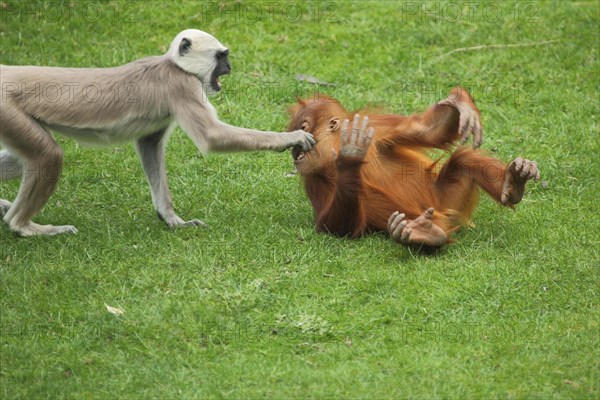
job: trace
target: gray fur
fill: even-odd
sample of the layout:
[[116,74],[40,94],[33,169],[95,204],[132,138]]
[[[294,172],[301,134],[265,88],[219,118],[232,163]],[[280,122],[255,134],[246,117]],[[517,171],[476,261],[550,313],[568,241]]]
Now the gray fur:
[[[200,151],[283,150],[296,145],[308,149],[315,143],[312,136],[303,131],[283,133],[265,132],[235,127],[220,121],[207,96],[214,88],[219,89],[211,79],[213,70],[218,67],[214,54],[228,50],[211,36],[198,30],[186,30],[177,35],[166,55],[144,58],[125,65],[111,68],[68,68],[0,65],[0,143],[4,148],[0,154],[0,180],[22,177],[22,182],[16,200],[12,203],[0,199],[0,211],[6,224],[20,236],[77,232],[73,226],[37,225],[30,220],[44,205],[56,186],[62,167],[63,153],[49,131],[55,131],[85,144],[98,145],[113,145],[134,141],[150,186],[154,205],[160,218],[170,227],[203,224],[200,220],[185,221],[175,214],[168,188],[163,148],[170,132],[178,123]],[[190,40],[191,44],[183,55],[179,54],[180,40]]]

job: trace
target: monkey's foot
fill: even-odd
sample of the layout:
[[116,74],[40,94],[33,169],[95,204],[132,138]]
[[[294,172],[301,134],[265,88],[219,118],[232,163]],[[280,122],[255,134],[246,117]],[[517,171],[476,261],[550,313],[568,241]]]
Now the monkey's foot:
[[2,199],[0,199],[0,218],[4,217],[4,216],[8,211],[10,208],[12,203],[6,200]]
[[443,229],[432,223],[434,208],[429,208],[415,220],[407,220],[404,213],[394,212],[390,217],[388,221],[388,230],[397,243],[408,244],[424,245],[432,247],[440,247],[447,243],[447,236]]
[[180,227],[199,226],[208,227],[208,224],[207,224],[201,220],[195,219],[191,219],[193,220],[185,221],[181,224],[175,225],[176,226],[171,226],[172,228],[175,227],[175,228]]
[[502,189],[501,202],[504,205],[511,206],[520,202],[523,196],[526,182],[532,179],[536,182],[540,179],[540,173],[535,161],[532,161],[518,157],[510,163],[506,169],[505,178]]
[[169,228],[176,228],[194,226],[201,226],[208,227],[208,224],[200,220],[196,219],[190,220],[191,221],[186,221],[176,215],[172,215],[168,217],[164,217],[159,213],[157,213],[159,218],[167,224]]
[[31,222],[20,226],[9,225],[11,230],[15,232],[18,236],[23,237],[27,237],[41,235],[46,235],[51,236],[66,233],[70,233],[74,234],[78,232],[74,226],[67,225],[61,226],[45,225],[41,225]]

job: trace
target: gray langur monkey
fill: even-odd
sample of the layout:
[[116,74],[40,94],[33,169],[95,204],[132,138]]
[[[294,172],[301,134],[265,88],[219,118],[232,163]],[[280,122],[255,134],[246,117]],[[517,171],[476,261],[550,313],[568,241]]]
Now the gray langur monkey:
[[231,71],[227,48],[211,35],[199,30],[189,29],[178,34],[165,55],[144,58],[121,66],[109,68],[70,68],[0,65],[0,143],[4,149],[0,151],[0,181],[20,177],[21,183],[16,199],[11,203],[0,198],[0,214],[7,225],[19,236],[48,235],[78,232],[74,226],[39,225],[31,221],[44,205],[54,190],[62,169],[63,153],[50,131],[55,131],[82,143],[95,145],[118,144],[134,141],[150,188],[153,202],[158,215],[169,227],[203,225],[201,220],[185,221],[175,213],[168,187],[164,154],[165,142],[176,124],[182,128],[200,151],[217,151],[282,150],[296,146],[306,151],[315,143],[313,136],[301,130],[285,133],[265,132],[232,126],[220,121],[214,108],[206,98],[207,94],[221,91],[219,77]]

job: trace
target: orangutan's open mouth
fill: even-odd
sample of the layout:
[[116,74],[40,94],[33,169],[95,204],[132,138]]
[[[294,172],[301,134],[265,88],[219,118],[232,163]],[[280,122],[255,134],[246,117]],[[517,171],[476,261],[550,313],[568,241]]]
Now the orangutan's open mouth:
[[292,156],[294,160],[294,161],[298,161],[304,158],[306,154],[306,152],[302,150],[298,147],[294,147],[293,149],[292,147]]

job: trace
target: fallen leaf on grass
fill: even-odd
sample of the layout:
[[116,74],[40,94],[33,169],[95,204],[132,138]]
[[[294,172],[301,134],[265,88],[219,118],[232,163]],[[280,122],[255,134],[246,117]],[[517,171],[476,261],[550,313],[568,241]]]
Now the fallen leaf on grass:
[[569,380],[565,379],[564,381],[563,379],[563,383],[570,385],[576,388],[578,388],[580,385],[576,382]]
[[121,309],[116,307],[112,307],[106,304],[105,304],[107,311],[112,314],[115,315],[119,316],[124,314],[124,311]]

